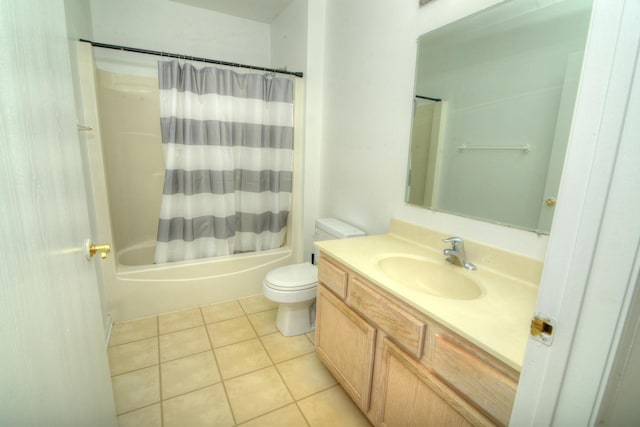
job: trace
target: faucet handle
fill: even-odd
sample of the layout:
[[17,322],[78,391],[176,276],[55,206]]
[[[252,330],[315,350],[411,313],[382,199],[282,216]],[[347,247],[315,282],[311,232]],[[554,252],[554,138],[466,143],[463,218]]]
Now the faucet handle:
[[453,236],[445,239],[443,239],[443,242],[452,244],[452,250],[457,251],[461,250],[464,246],[464,242],[462,238]]

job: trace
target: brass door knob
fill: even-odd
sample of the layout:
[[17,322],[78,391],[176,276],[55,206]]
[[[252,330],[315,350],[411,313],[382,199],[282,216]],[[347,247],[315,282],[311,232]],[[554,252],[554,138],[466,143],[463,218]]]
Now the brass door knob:
[[99,245],[92,244],[89,238],[85,243],[85,254],[87,259],[90,260],[96,253],[100,253],[101,259],[106,259],[111,250],[111,244],[97,244]]
[[554,198],[548,198],[545,202],[546,206],[547,206],[551,207],[556,205],[556,199]]

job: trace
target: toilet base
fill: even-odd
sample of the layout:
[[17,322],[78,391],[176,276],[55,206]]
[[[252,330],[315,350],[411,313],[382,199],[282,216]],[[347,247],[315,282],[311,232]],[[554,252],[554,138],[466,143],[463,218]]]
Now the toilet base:
[[285,336],[292,336],[304,334],[315,330],[315,298],[311,300],[298,303],[280,303],[278,309],[276,320],[276,328]]

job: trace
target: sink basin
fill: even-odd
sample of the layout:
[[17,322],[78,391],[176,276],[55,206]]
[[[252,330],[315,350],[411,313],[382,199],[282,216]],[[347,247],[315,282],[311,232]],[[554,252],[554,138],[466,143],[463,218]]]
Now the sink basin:
[[465,271],[460,267],[449,264],[443,264],[423,258],[404,256],[389,256],[378,261],[378,266],[383,273],[399,285],[442,298],[465,300],[478,298],[483,294],[479,285],[469,276],[474,273]]

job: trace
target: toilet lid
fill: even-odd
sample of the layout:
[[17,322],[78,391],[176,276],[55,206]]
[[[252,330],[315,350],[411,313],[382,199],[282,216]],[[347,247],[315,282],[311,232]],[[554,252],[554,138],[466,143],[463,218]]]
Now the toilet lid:
[[265,281],[268,286],[274,289],[288,291],[308,289],[317,285],[317,267],[308,262],[297,264],[281,267],[271,271],[265,276]]

